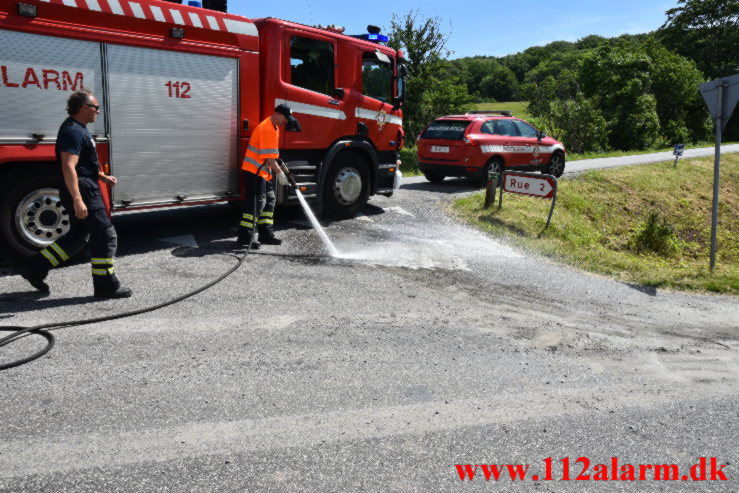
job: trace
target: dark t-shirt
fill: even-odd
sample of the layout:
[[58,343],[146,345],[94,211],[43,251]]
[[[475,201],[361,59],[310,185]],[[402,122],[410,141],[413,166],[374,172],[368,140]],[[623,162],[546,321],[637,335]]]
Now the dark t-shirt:
[[93,137],[86,126],[69,116],[61,126],[57,137],[56,148],[56,156],[61,169],[61,152],[67,152],[79,156],[78,162],[76,166],[76,170],[79,177],[84,178],[98,179],[99,171],[99,165],[98,158]]
[[[93,138],[86,126],[69,116],[61,126],[57,137],[56,152],[61,182],[64,183],[63,174],[61,168],[61,153],[66,152],[79,156],[76,168],[78,179],[79,192],[90,213],[87,219],[95,224],[109,224],[104,212],[105,207],[97,180],[99,176],[99,168],[98,157]],[[64,185],[60,190],[60,197],[65,208],[70,211],[74,210],[73,203],[70,192]]]

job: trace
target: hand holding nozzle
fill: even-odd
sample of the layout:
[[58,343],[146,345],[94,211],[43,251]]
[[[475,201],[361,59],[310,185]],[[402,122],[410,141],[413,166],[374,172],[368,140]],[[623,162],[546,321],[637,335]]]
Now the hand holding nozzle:
[[277,161],[279,168],[283,172],[277,175],[278,184],[283,185],[287,185],[291,186],[295,190],[297,190],[297,185],[292,175],[289,171],[286,165],[280,160]]

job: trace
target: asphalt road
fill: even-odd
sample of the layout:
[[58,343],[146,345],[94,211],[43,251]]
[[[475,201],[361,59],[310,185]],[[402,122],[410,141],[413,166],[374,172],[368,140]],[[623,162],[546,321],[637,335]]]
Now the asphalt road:
[[[448,212],[449,201],[474,190],[470,182],[456,178],[436,186],[414,177],[391,198],[374,197],[359,218],[327,224],[327,231],[343,258],[330,258],[299,210],[278,210],[278,233],[286,242],[251,253],[239,271],[196,297],[150,314],[94,325],[56,330],[56,347],[41,360],[0,373],[0,491],[421,492],[478,491],[739,491],[739,305],[736,298],[685,294],[638,287],[588,274],[520,252],[459,223]],[[117,270],[134,292],[132,299],[99,302],[92,299],[88,265],[82,262],[50,274],[51,296],[37,296],[19,277],[0,277],[0,324],[24,325],[101,316],[156,304],[198,287],[234,265],[236,216],[226,205],[118,216],[115,220],[121,241]],[[677,464],[678,481],[639,480],[630,481],[598,480],[616,457],[620,477],[626,464]],[[485,481],[480,468],[475,481],[461,481],[456,464],[530,464],[526,480]],[[4,362],[40,347],[43,339],[32,337],[0,350]],[[681,481],[700,457],[708,457],[707,481]],[[712,456],[727,478],[710,481]],[[570,457],[570,481],[560,481],[566,457]],[[552,481],[543,480],[547,457],[552,457]],[[590,481],[575,481],[585,465],[587,457]]]
[[[590,159],[569,162],[566,166],[566,171],[570,173],[591,169],[643,164],[667,161],[674,161],[675,157],[672,151],[617,157]],[[681,160],[698,157],[715,156],[715,148],[696,148],[694,149],[685,149],[683,156],[678,159],[678,167]],[[721,153],[734,153],[739,152],[739,144],[728,144],[721,147]]]

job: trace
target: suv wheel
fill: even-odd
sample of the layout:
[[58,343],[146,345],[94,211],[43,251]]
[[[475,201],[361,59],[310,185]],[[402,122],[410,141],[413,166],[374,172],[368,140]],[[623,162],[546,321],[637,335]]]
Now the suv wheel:
[[442,175],[430,172],[424,172],[424,175],[427,180],[432,183],[441,183],[445,179],[445,175]]
[[543,172],[554,176],[558,178],[562,176],[565,166],[565,160],[564,155],[560,152],[553,153],[547,166]]
[[489,172],[499,173],[499,181],[503,170],[503,163],[500,157],[494,157],[483,167],[482,172],[482,176],[479,178],[478,185],[483,186],[483,187],[487,185],[488,176]]

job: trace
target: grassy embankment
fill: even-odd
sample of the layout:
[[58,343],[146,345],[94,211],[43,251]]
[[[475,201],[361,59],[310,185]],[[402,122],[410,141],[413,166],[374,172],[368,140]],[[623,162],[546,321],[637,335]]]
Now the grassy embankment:
[[674,170],[671,162],[586,172],[578,176],[560,181],[556,208],[549,229],[543,230],[551,202],[534,198],[505,194],[503,208],[499,211],[496,204],[487,210],[483,208],[484,192],[454,202],[455,211],[470,223],[521,248],[586,270],[615,278],[621,281],[648,286],[739,294],[739,153],[722,156],[717,265],[713,275],[709,270],[713,161],[713,157],[682,160]]

